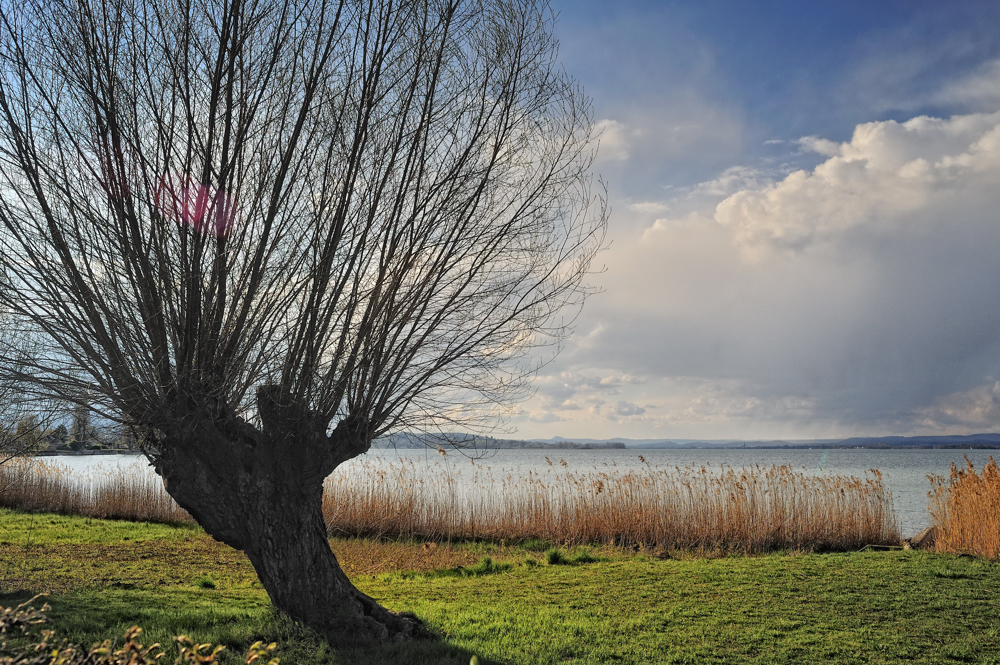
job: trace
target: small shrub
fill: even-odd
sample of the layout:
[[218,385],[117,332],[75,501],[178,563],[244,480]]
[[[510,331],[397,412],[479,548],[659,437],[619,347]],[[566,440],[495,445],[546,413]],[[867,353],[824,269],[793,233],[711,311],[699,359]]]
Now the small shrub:
[[489,557],[484,557],[473,566],[468,568],[459,567],[450,571],[444,571],[448,574],[456,575],[462,577],[475,577],[506,572],[512,568],[512,564],[495,562]]
[[207,575],[203,575],[196,580],[195,585],[200,588],[207,589],[216,589],[216,584],[215,580],[211,577]]
[[592,555],[588,550],[584,550],[571,557],[567,556],[557,548],[551,548],[545,554],[546,561],[550,565],[572,565],[593,563],[601,560]]
[[549,565],[565,565],[569,563],[565,556],[557,548],[552,548],[546,552],[546,560]]
[[[0,643],[0,665],[158,665],[165,655],[158,642],[146,647],[137,641],[142,631],[137,625],[125,631],[123,640],[106,640],[87,649],[63,640],[55,643],[53,630],[41,630],[40,642],[11,649],[6,641]],[[30,604],[40,598],[36,597],[14,608],[0,608],[0,634],[7,636],[16,634],[36,640],[38,627],[46,622],[45,612],[49,609],[48,604],[37,610]],[[173,665],[207,665],[217,663],[217,657],[226,647],[209,644],[198,644],[186,636],[175,637],[180,651]],[[279,665],[279,659],[272,656],[277,644],[264,645],[259,641],[250,647],[244,661],[246,665]],[[121,648],[115,648],[120,642]]]
[[965,579],[969,578],[969,575],[962,571],[944,566],[943,566],[932,569],[931,571],[934,577],[946,579]]
[[521,542],[520,547],[529,551],[544,552],[552,548],[552,544],[549,541],[535,538],[531,538]]
[[483,557],[476,565],[469,569],[470,572],[474,574],[486,574],[494,571],[496,565],[490,557]]

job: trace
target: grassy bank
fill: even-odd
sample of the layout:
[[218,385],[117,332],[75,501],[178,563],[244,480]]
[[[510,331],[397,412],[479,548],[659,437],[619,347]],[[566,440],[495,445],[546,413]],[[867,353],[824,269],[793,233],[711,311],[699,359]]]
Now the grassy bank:
[[84,642],[97,641],[139,623],[149,641],[167,642],[177,632],[229,646],[234,656],[256,640],[279,641],[283,664],[388,663],[468,663],[472,653],[491,663],[838,663],[959,662],[1000,663],[1000,565],[973,558],[904,551],[745,557],[669,559],[611,549],[560,551],[562,555],[546,555],[544,543],[515,547],[481,544],[426,545],[421,542],[382,542],[335,538],[332,546],[359,587],[392,609],[414,611],[441,637],[433,643],[371,649],[364,653],[334,653],[310,633],[273,614],[244,556],[210,540],[196,527],[141,524],[69,517],[0,512],[0,577],[6,605],[48,589],[54,624],[60,635]]

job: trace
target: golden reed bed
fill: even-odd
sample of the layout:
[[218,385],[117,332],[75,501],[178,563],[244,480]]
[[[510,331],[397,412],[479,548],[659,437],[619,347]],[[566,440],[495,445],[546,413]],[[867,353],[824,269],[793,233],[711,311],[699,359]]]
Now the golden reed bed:
[[187,512],[180,508],[166,492],[160,482],[146,472],[139,460],[125,468],[100,469],[97,477],[73,474],[67,466],[41,458],[17,458],[0,467],[0,506],[29,512],[52,512],[102,518],[173,523],[192,520]]
[[[659,467],[646,464],[637,469],[573,471],[564,463],[529,472],[527,476],[499,475],[479,462],[458,473],[453,466],[439,462],[426,469],[413,462],[355,461],[347,471],[338,472],[326,481],[324,512],[331,535],[435,540],[480,539],[514,542],[536,539],[563,544],[605,544],[629,547],[750,553],[777,550],[853,550],[869,545],[897,545],[901,540],[891,497],[877,470],[863,478],[811,475],[782,466],[735,469],[727,467]],[[157,479],[139,469],[113,469],[83,484],[58,465],[33,459],[0,468],[0,506],[22,510],[63,512],[97,517],[174,522],[191,519],[165,492]]]
[[978,475],[971,461],[966,458],[967,467],[960,468],[953,464],[949,478],[929,476],[933,486],[930,493],[932,518],[937,531],[936,544],[939,551],[972,554],[1000,561],[1000,469],[992,457]]

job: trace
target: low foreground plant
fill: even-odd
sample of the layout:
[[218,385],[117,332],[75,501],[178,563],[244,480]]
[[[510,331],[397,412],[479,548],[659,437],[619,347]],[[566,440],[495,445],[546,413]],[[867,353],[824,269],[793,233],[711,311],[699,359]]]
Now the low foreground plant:
[[[196,528],[0,512],[0,588],[6,594],[0,604],[14,605],[49,590],[49,629],[76,644],[90,645],[118,635],[134,624],[143,626],[142,643],[160,642],[169,653],[158,662],[172,665],[180,650],[171,637],[183,633],[198,643],[226,644],[215,665],[243,665],[246,649],[257,640],[279,643],[282,665],[463,665],[475,654],[484,665],[549,665],[557,663],[636,665],[683,663],[803,664],[1000,663],[1000,564],[981,558],[902,549],[829,554],[709,558],[601,548],[589,550],[600,562],[574,566],[586,548],[561,549],[571,565],[549,565],[541,552],[484,543],[443,544],[426,548],[420,542],[335,539],[332,549],[363,591],[395,611],[416,613],[437,639],[387,645],[368,642],[349,648],[331,646],[318,634],[274,610],[245,556],[222,546]],[[194,584],[201,575],[214,579],[215,590]]]
[[[107,639],[88,648],[63,641],[55,642],[54,631],[38,629],[46,621],[45,612],[50,608],[44,604],[40,610],[30,604],[39,598],[36,597],[14,608],[0,608],[0,665],[153,665],[166,655],[157,642],[147,647],[137,641],[142,631],[138,626],[131,627],[124,634],[120,648],[117,640]],[[217,663],[216,658],[226,647],[196,643],[185,635],[175,637],[180,653],[174,661],[175,665],[203,665]],[[245,661],[246,665],[278,665],[280,660],[272,655],[277,646],[273,643],[267,645],[257,642],[249,648]],[[7,640],[12,634],[28,639],[29,643],[19,648],[9,646]]]
[[967,467],[959,468],[953,464],[948,479],[938,476],[929,477],[933,485],[930,495],[932,519],[937,530],[936,544],[939,551],[973,554],[995,560],[1000,559],[1000,468],[991,456],[989,461],[978,475],[971,461],[966,458]]

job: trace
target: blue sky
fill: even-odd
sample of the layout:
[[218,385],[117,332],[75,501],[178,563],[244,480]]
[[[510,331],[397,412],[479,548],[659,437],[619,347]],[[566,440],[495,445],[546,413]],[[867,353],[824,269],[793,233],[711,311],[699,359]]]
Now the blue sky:
[[856,124],[885,119],[904,120],[919,114],[944,115],[991,110],[997,99],[946,98],[939,93],[958,78],[976,73],[1000,54],[1000,3],[981,1],[930,2],[885,0],[878,2],[732,2],[707,0],[703,2],[556,2],[562,59],[568,70],[584,84],[599,117],[620,118],[651,115],[667,120],[672,113],[705,105],[739,126],[740,135],[708,149],[655,160],[664,185],[700,182],[734,157],[778,159],[789,156],[767,140],[792,140],[812,134],[835,140],[848,140]]
[[1000,3],[962,0],[950,2],[573,2],[555,1],[562,60],[592,98],[602,144],[595,169],[608,183],[612,212],[605,272],[593,278],[605,291],[589,302],[562,354],[537,377],[537,395],[521,406],[512,421],[520,436],[702,438],[847,436],[857,434],[962,433],[1000,429],[1000,277],[1000,143]]

